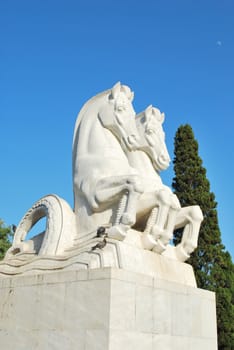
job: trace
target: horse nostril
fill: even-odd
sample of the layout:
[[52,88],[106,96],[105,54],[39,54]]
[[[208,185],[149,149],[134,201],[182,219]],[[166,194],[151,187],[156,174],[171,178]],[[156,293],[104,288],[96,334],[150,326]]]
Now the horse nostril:
[[128,140],[129,144],[131,144],[132,145],[137,143],[137,139],[135,135],[130,135],[129,137],[128,135]]
[[162,163],[170,163],[170,157],[166,155],[162,154],[159,158]]

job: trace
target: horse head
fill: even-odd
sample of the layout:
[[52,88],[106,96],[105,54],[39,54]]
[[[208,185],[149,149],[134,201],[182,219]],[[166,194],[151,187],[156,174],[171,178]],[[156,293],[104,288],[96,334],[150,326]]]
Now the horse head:
[[141,136],[141,144],[139,149],[147,153],[151,160],[156,171],[164,170],[168,167],[170,162],[170,158],[165,142],[165,134],[162,127],[163,122],[165,117],[164,113],[161,113],[160,110],[150,105],[146,109],[145,111],[136,116],[136,121],[138,129]]
[[123,148],[129,150],[129,151],[134,150],[139,146],[139,136],[138,131],[136,127],[135,116],[136,114],[133,108],[132,103],[133,97],[134,95],[130,88],[124,85],[121,85],[118,81],[109,92],[107,99],[107,103],[103,104],[100,108],[98,114],[99,119],[104,127],[110,130],[115,136],[121,144]]

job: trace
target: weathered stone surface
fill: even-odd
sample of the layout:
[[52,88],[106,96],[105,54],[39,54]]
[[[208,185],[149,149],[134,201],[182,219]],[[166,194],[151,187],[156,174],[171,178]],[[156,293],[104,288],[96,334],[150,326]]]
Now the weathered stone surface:
[[106,267],[111,267],[120,268],[125,270],[143,274],[143,275],[156,277],[162,279],[195,287],[196,283],[192,266],[173,259],[167,256],[161,255],[145,249],[143,249],[142,238],[142,233],[131,229],[128,232],[124,241],[120,241],[106,238],[106,246],[102,249],[96,249],[92,250],[92,246],[99,242],[98,239],[93,240],[83,247],[77,247],[67,252],[60,257],[47,257],[35,256],[33,260],[27,253],[22,253],[0,263],[0,276],[6,277],[10,275],[21,274],[25,275],[52,271],[65,270],[81,270],[88,269],[89,270]]
[[113,350],[128,349],[141,350],[168,349],[213,350],[217,349],[216,334],[215,298],[213,293],[146,275],[113,268],[106,268],[87,271],[67,271],[55,272],[42,275],[24,276],[0,279],[0,340],[1,348],[9,350],[41,349],[72,350]]

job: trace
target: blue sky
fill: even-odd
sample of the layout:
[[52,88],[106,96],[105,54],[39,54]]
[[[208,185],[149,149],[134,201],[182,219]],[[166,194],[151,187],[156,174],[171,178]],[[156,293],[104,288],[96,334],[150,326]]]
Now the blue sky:
[[[77,114],[85,101],[97,93],[109,88],[118,81],[130,86],[135,92],[134,108],[138,113],[151,103],[165,112],[166,118],[164,125],[169,153],[173,159],[173,143],[176,130],[182,124],[189,123],[199,144],[199,153],[218,204],[219,223],[225,248],[234,256],[234,213],[233,209],[234,193],[233,181],[234,177],[234,140],[233,136],[234,112],[234,2],[230,0],[197,1],[193,0],[134,1],[130,0],[104,1],[43,0],[39,1],[0,0],[0,114],[1,130],[0,145],[1,167],[0,196],[0,217],[8,224],[17,224],[34,202],[48,193],[56,193],[73,206],[71,163],[71,155],[73,131]],[[171,185],[173,174],[173,165],[162,174],[165,184]]]

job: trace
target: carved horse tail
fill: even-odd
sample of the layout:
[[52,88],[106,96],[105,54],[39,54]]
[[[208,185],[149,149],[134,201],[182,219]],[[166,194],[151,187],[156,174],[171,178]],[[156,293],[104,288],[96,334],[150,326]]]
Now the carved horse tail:
[[[39,255],[58,255],[63,253],[65,249],[71,247],[76,234],[75,215],[74,213],[66,201],[54,194],[50,194],[40,199],[29,209],[21,220],[16,230],[12,246],[8,251],[6,255],[6,259],[13,255],[20,253],[35,253]],[[41,233],[29,240],[26,240],[26,236],[33,226],[43,217],[46,217],[47,221],[45,232]]]

